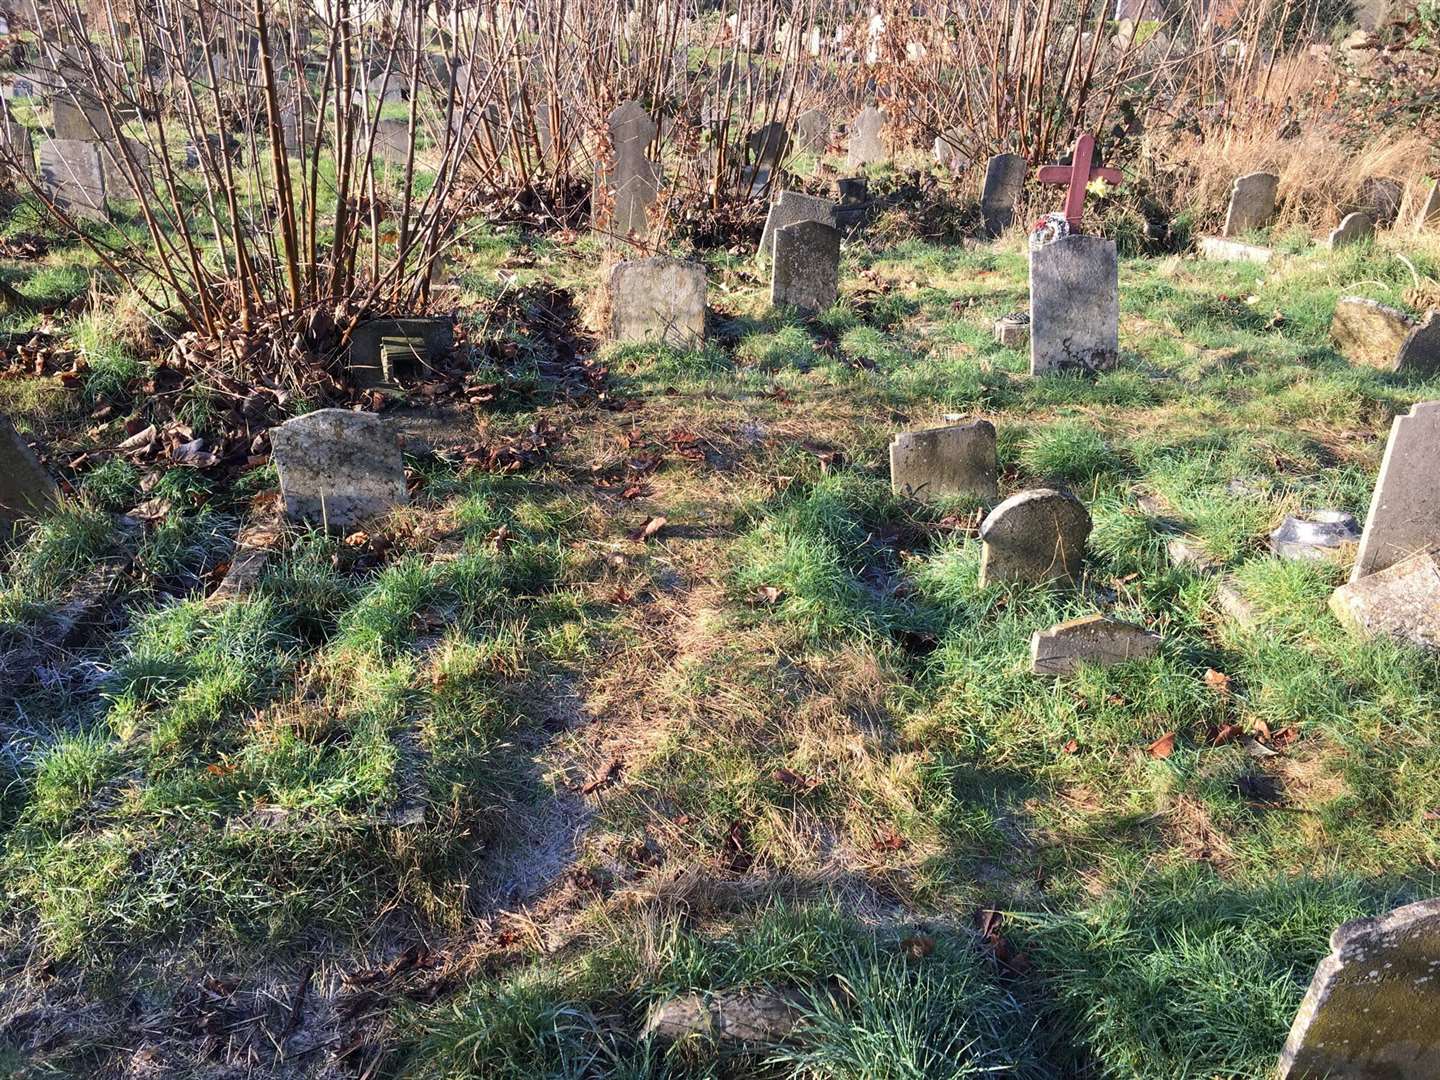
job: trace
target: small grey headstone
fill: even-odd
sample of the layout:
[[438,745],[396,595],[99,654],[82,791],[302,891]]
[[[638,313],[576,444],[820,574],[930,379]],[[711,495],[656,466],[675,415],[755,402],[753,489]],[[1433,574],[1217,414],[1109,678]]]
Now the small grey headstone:
[[1017,154],[1002,154],[992,157],[988,162],[982,189],[981,202],[982,225],[985,235],[995,238],[1013,223],[1015,207],[1023,190],[1027,171],[1026,159]]
[[0,126],[0,139],[3,139],[8,155],[12,155],[22,171],[32,177],[36,176],[36,168],[33,144],[28,128],[21,123],[11,120],[5,120]]
[[1416,553],[1429,550],[1440,544],[1440,484],[1435,483],[1440,471],[1440,400],[1416,404],[1408,415],[1395,418],[1366,520],[1359,552],[1350,579],[1352,583],[1391,566]]
[[1072,234],[1033,248],[1030,253],[1031,374],[1039,375],[1051,372],[1095,372],[1112,369],[1118,362],[1118,331],[1119,311],[1117,250],[1113,241],[1098,237]]
[[128,151],[128,158],[122,157],[127,151],[116,147],[102,147],[101,159],[104,176],[104,188],[107,199],[134,200],[139,198],[131,179],[129,169],[134,169],[143,185],[150,168],[151,156],[146,146],[138,140],[127,136],[122,136],[123,143]]
[[410,125],[404,120],[386,119],[377,121],[374,144],[374,153],[377,159],[391,164],[402,165],[406,164],[410,143]]
[[1332,594],[1329,607],[1341,622],[1367,636],[1385,635],[1422,648],[1440,651],[1440,549],[1414,555],[1380,571],[1341,586]]
[[800,152],[821,155],[828,151],[831,131],[831,122],[828,114],[819,109],[812,109],[800,114],[795,121],[795,146]]
[[40,145],[40,171],[41,183],[60,209],[77,216],[105,220],[105,192],[101,152],[97,144],[88,141],[68,140],[47,140]]
[[746,142],[751,161],[758,167],[775,168],[779,166],[789,152],[790,144],[790,136],[784,125],[778,121],[773,121],[750,134]]
[[12,522],[39,516],[57,504],[59,497],[58,488],[27,443],[4,415],[0,413],[0,522]]
[[1073,580],[1079,577],[1092,524],[1088,510],[1072,495],[1048,488],[1026,490],[1005,500],[987,516],[979,531],[983,544],[979,581],[981,587],[1003,582],[1036,583]]
[[1125,662],[1153,657],[1159,649],[1161,638],[1143,627],[1097,614],[1064,622],[1034,634],[1031,643],[1032,673],[1061,676],[1075,673],[1082,664],[1106,667]]
[[998,471],[995,427],[986,420],[898,433],[889,446],[890,471],[893,491],[924,499],[952,496],[971,496],[987,502],[996,499]]
[[792,191],[781,191],[771,206],[763,230],[758,253],[764,258],[772,258],[774,236],[777,229],[804,221],[817,221],[833,227],[835,222],[835,204],[829,200]]
[[1418,230],[1433,229],[1440,229],[1440,181],[1432,186],[1428,197],[1421,209],[1418,221]]
[[1395,366],[1397,372],[1429,377],[1440,373],[1440,310],[1431,310],[1423,321],[1414,327],[1402,345]]
[[1402,347],[1414,328],[1414,322],[1407,314],[1369,299],[1349,296],[1338,298],[1330,332],[1347,358],[1384,371],[1396,371]]
[[887,156],[883,143],[882,134],[886,119],[885,113],[874,106],[866,106],[854,120],[850,130],[847,162],[851,168],[862,168],[872,162],[884,161]]
[[618,342],[661,342],[683,349],[699,348],[705,341],[706,273],[703,265],[662,255],[643,259],[622,261],[611,270],[609,281],[611,339]]
[[833,306],[838,296],[839,265],[841,238],[838,230],[819,221],[804,221],[777,229],[775,234],[772,276],[771,301],[775,306],[788,306],[812,313],[824,312]]
[[1440,900],[1428,900],[1398,908],[1385,915],[1344,923],[1331,934],[1331,953],[1320,963],[1294,1021],[1278,1065],[1278,1080],[1435,1080],[1440,1063]]
[[614,155],[613,168],[597,174],[597,192],[607,189],[613,194],[613,204],[607,219],[602,220],[604,199],[595,199],[596,227],[622,238],[632,236],[643,239],[649,234],[648,211],[659,194],[659,169],[647,156],[648,146],[659,130],[638,102],[629,101],[616,108],[607,120]]
[[1336,561],[1345,559],[1360,541],[1361,530],[1354,516],[1344,511],[1323,510],[1301,515],[1288,515],[1270,536],[1270,550],[1283,559],[1306,561]]
[[1228,239],[1268,226],[1274,216],[1279,179],[1278,175],[1266,172],[1257,172],[1238,177],[1234,183],[1221,236]]
[[[416,317],[375,319],[361,324],[352,332],[349,350],[349,367],[356,385],[361,388],[374,388],[392,383],[395,377],[414,377],[424,365],[438,363],[448,356],[454,345],[454,330],[452,321],[447,318]],[[418,358],[412,370],[391,371],[388,379],[382,345],[389,338],[421,343],[421,347],[408,350]]]
[[290,520],[346,532],[407,502],[403,455],[397,441],[378,416],[339,409],[325,409],[298,417],[270,430],[272,457],[278,471],[286,515]]
[[1393,225],[1398,216],[1404,198],[1405,186],[1403,182],[1397,179],[1386,177],[1370,177],[1362,184],[1358,209],[1370,216],[1377,226],[1386,227]]
[[964,149],[965,141],[965,133],[956,127],[938,134],[933,143],[933,154],[937,164],[953,172],[960,172],[970,167],[972,160],[971,154]]
[[1329,234],[1328,246],[1333,250],[1352,245],[1373,238],[1375,228],[1373,220],[1366,213],[1356,212],[1346,216],[1338,227]]
[[55,139],[65,141],[83,141],[94,142],[104,140],[111,129],[104,110],[98,105],[63,94],[55,97],[52,107]]

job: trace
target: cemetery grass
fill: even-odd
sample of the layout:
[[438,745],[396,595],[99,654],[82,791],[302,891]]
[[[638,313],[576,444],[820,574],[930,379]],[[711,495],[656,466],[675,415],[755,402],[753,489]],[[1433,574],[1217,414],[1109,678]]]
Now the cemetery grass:
[[[558,287],[582,302],[597,278],[595,249],[512,233],[474,247],[460,278],[475,331],[511,345],[493,374],[505,390],[475,430],[493,441],[546,421],[558,432],[549,458],[512,476],[467,469],[440,453],[410,458],[414,503],[358,539],[287,532],[253,592],[225,603],[205,599],[241,525],[276,483],[268,467],[226,485],[195,469],[142,471],[118,456],[74,475],[75,499],[4,553],[0,629],[6,663],[24,664],[3,764],[5,1018],[17,1035],[13,1069],[114,1076],[148,1061],[181,1076],[240,1061],[268,1075],[311,1075],[335,1060],[356,1074],[405,1076],[688,1075],[1209,1077],[1266,1075],[1334,925],[1435,891],[1440,848],[1440,664],[1411,650],[1347,637],[1324,607],[1343,570],[1273,559],[1263,539],[1287,512],[1333,506],[1363,516],[1391,418],[1440,387],[1350,367],[1328,343],[1334,297],[1356,286],[1404,307],[1412,274],[1385,249],[1303,255],[1271,268],[1170,259],[1121,263],[1123,365],[1097,378],[1027,377],[1025,357],[990,340],[993,319],[1025,305],[1025,257],[1015,241],[975,250],[913,242],[846,254],[840,305],[812,321],[769,310],[763,275],[745,258],[711,256],[712,343],[696,353],[627,345],[606,351],[613,408],[569,404],[547,381],[544,355],[525,325],[483,315],[506,291]],[[978,505],[896,496],[884,473],[889,434],[951,413],[986,416],[998,427],[1003,494],[1045,482],[1071,487],[1096,519],[1084,590],[978,589]],[[147,372],[116,323],[78,303],[59,336],[90,361],[78,388],[57,392],[50,378],[0,380],[0,407],[66,456],[117,441]],[[640,1038],[649,1008],[679,992],[798,990],[807,1019],[801,1038],[738,1063]],[[1032,632],[1102,608],[1162,634],[1157,658],[1053,681],[1027,673]],[[5,271],[25,295],[84,297],[85,263],[57,250],[32,272]],[[1239,622],[1219,602],[1226,577],[1251,612]],[[202,431],[216,410],[197,392],[185,415]],[[127,512],[156,497],[172,509],[154,521]],[[1173,559],[1177,539],[1218,568]],[[1411,259],[1437,277],[1440,251]]]

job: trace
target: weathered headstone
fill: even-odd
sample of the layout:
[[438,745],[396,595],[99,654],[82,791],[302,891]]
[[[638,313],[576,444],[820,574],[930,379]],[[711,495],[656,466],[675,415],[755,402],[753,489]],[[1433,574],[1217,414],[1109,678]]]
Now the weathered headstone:
[[104,110],[97,104],[62,94],[55,97],[52,107],[55,138],[62,141],[83,141],[94,142],[104,140],[111,129]]
[[1295,1019],[1280,1058],[1277,1080],[1433,1080],[1440,1072],[1440,900],[1428,900],[1395,909],[1385,915],[1344,923],[1331,934],[1331,953],[1320,963]]
[[790,136],[784,124],[776,120],[749,134],[746,144],[752,163],[758,168],[774,169],[779,166],[789,152],[790,144]]
[[1328,606],[1342,623],[1366,636],[1388,636],[1419,647],[1440,651],[1440,547],[1404,559],[1385,569],[1341,586],[1332,595]]
[[59,498],[58,488],[27,443],[4,415],[0,413],[0,525],[39,516],[55,505]]
[[1427,377],[1440,373],[1440,308],[1429,312],[1424,320],[1414,326],[1402,345],[1395,363],[1395,371],[1406,374],[1414,374]]
[[1038,583],[1072,580],[1080,576],[1087,542],[1092,526],[1090,514],[1074,495],[1047,488],[1024,491],[1005,500],[987,516],[979,531],[983,544],[979,580],[981,587],[1003,582]]
[[[419,376],[425,366],[440,362],[448,356],[454,345],[454,330],[452,321],[447,318],[376,318],[361,324],[352,332],[349,350],[349,367],[357,387],[370,388],[396,384],[397,380]],[[394,352],[387,367],[385,348],[387,342],[393,346],[401,342],[408,342],[404,349]],[[408,357],[411,362],[397,364],[397,357],[402,361]]]
[[[964,149],[965,141],[965,133],[956,127],[936,135],[932,149],[936,163],[952,172],[960,172],[970,167],[972,160],[971,154]],[[1023,175],[1020,182],[1023,184]]]
[[75,216],[103,220],[105,216],[105,195],[103,164],[99,147],[93,142],[73,140],[47,140],[40,145],[40,174],[42,186],[60,209]]
[[1225,238],[1233,238],[1264,227],[1270,223],[1275,212],[1279,180],[1278,175],[1266,172],[1255,172],[1238,177],[1234,182],[1221,235]]
[[1038,375],[1053,372],[1094,372],[1112,369],[1118,362],[1118,256],[1113,240],[1073,234],[1031,248],[1030,257],[1031,335],[1031,374]]
[[376,123],[374,146],[374,154],[377,159],[395,165],[405,165],[410,145],[410,128],[408,122],[396,119],[383,119]]
[[618,342],[662,342],[678,348],[697,348],[705,343],[706,276],[703,265],[666,256],[654,256],[646,259],[622,261],[612,269],[609,280],[610,338]]
[[821,313],[833,306],[838,296],[839,265],[841,237],[837,229],[822,222],[810,220],[781,227],[775,232],[772,274],[771,302],[777,306],[787,306],[813,313]]
[[1350,359],[1381,370],[1394,371],[1402,347],[1413,329],[1413,320],[1403,312],[1369,299],[1347,296],[1338,299],[1330,331],[1344,354]]
[[1242,261],[1266,264],[1274,257],[1274,251],[1270,248],[1212,236],[1208,236],[1200,238],[1200,253],[1203,258],[1212,261]]
[[150,168],[151,156],[146,146],[138,140],[127,136],[122,136],[124,150],[119,146],[102,148],[101,158],[105,192],[107,199],[134,200],[141,197],[132,182],[130,170],[134,170],[142,185],[140,191],[144,191],[144,179]]
[[971,496],[988,502],[996,499],[998,474],[995,427],[988,421],[978,420],[967,423],[898,433],[888,447],[893,491],[924,499],[952,496]]
[[25,125],[12,120],[5,120],[0,126],[0,140],[3,140],[5,150],[4,161],[0,161],[0,166],[4,166],[12,158],[22,172],[32,177],[36,176],[36,168],[34,150],[29,131]]
[[270,430],[271,455],[277,469],[286,515],[290,520],[346,532],[407,502],[403,455],[398,443],[378,416],[339,409],[326,409],[300,416]]
[[835,223],[835,204],[829,200],[792,191],[782,191],[772,204],[763,229],[758,253],[764,258],[773,258],[773,244],[775,232],[780,228],[803,221],[817,221],[833,227]]
[[1358,210],[1369,215],[1376,226],[1387,227],[1393,225],[1398,216],[1404,198],[1405,186],[1403,182],[1397,179],[1386,177],[1372,177],[1365,180],[1361,188]]
[[981,203],[982,225],[986,236],[996,237],[1013,223],[1015,206],[1024,187],[1027,166],[1025,158],[1015,154],[1001,154],[991,158],[987,166],[982,190]]
[[827,152],[830,143],[831,123],[829,115],[820,109],[811,109],[800,114],[795,121],[795,146],[800,152],[821,155]]
[[1440,484],[1435,483],[1440,471],[1440,400],[1416,404],[1409,414],[1395,418],[1365,524],[1360,548],[1350,579],[1352,583],[1391,566],[1412,555],[1440,546]]
[[1440,181],[1432,186],[1428,197],[1422,206],[1417,225],[1418,230],[1435,229],[1440,229]]
[[1338,227],[1330,233],[1327,243],[1330,249],[1335,250],[1373,238],[1375,227],[1370,215],[1357,211],[1346,216]]
[[885,113],[874,106],[867,106],[857,115],[850,128],[847,162],[851,168],[862,168],[872,162],[884,161],[887,157],[882,136],[886,118]]
[[1061,623],[1034,634],[1031,643],[1032,673],[1061,676],[1073,674],[1084,664],[1106,667],[1129,661],[1153,657],[1159,649],[1161,637],[1143,627],[1097,614]]
[[612,199],[606,216],[606,198],[596,199],[596,227],[616,236],[643,238],[649,234],[648,211],[659,194],[659,169],[647,156],[647,148],[659,129],[637,102],[629,101],[616,108],[607,121],[614,157],[612,167],[597,174],[597,193],[607,191]]

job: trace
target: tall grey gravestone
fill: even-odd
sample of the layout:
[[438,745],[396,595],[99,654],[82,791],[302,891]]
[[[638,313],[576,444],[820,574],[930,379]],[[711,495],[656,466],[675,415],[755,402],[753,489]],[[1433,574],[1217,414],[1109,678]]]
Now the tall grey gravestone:
[[804,221],[818,221],[831,226],[835,225],[835,204],[829,200],[792,191],[782,191],[772,205],[766,219],[758,252],[764,258],[773,258],[773,244],[775,232],[780,228]]
[[410,131],[408,122],[396,119],[386,119],[377,121],[374,144],[374,154],[377,159],[395,165],[405,165],[409,151]]
[[597,174],[597,192],[608,191],[613,201],[606,216],[604,198],[597,198],[595,226],[615,236],[645,238],[649,231],[647,212],[658,196],[659,184],[659,169],[647,156],[649,146],[659,129],[637,102],[629,101],[616,108],[607,120],[614,158],[612,167]]
[[861,168],[870,163],[884,160],[886,156],[882,135],[886,117],[883,111],[873,106],[867,106],[859,114],[851,125],[847,160],[850,168]]
[[339,409],[325,409],[295,418],[269,431],[272,457],[278,472],[286,516],[292,520],[344,533],[407,502],[402,449],[395,437],[378,416]]
[[0,415],[0,523],[9,523],[38,516],[58,503],[59,493],[57,487],[29,446],[4,415]]
[[1013,223],[1015,207],[1023,190],[1027,169],[1026,159],[1017,154],[1002,154],[991,158],[987,167],[982,189],[981,202],[982,224],[985,234],[990,237],[996,237]]
[[62,94],[55,97],[52,107],[53,124],[57,140],[93,142],[103,140],[110,129],[104,110],[98,105]]
[[103,163],[99,146],[92,142],[73,140],[46,140],[40,147],[40,170],[41,184],[60,209],[75,216],[105,220],[105,195]]
[[819,109],[811,109],[800,114],[795,121],[795,142],[797,150],[803,153],[822,155],[828,150],[831,130],[831,122],[828,114]]
[[775,305],[793,307],[809,313],[819,313],[828,310],[837,301],[841,237],[838,230],[819,221],[803,221],[776,230],[772,274],[771,302]]
[[1073,495],[1053,489],[1043,488],[1024,491],[1005,500],[986,517],[980,528],[980,537],[983,541],[979,583],[982,588],[997,583],[1041,583],[1073,580],[1079,577],[1092,524],[1089,512]]
[[966,423],[898,433],[890,443],[889,452],[892,490],[926,500],[948,496],[970,496],[987,502],[996,499],[998,474],[995,427],[987,421],[978,420]]
[[1279,179],[1278,175],[1266,172],[1257,172],[1238,177],[1234,183],[1221,236],[1232,238],[1268,225],[1275,213]]
[[1108,370],[1118,364],[1118,259],[1115,243],[1105,238],[1072,234],[1030,249],[1031,340],[1031,375],[1055,372],[1094,372]]
[[660,342],[679,348],[692,349],[704,346],[707,276],[703,265],[666,256],[654,256],[649,258],[622,261],[612,269],[609,280],[610,338],[618,342]]
[[1440,474],[1440,400],[1416,404],[1408,415],[1395,418],[1369,510],[1356,561],[1351,576],[1351,582],[1387,568],[1412,555],[1440,546],[1440,485],[1435,481]]
[[1398,908],[1385,915],[1344,923],[1331,934],[1331,953],[1320,963],[1295,1019],[1278,1065],[1278,1080],[1433,1080],[1440,1075],[1440,900],[1428,900]]

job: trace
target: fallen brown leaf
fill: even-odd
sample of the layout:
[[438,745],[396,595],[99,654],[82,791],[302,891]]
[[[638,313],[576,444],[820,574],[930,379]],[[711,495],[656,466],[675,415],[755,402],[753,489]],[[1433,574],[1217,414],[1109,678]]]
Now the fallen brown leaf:
[[644,541],[654,537],[667,523],[667,519],[663,516],[654,516],[649,519],[639,528],[629,534],[631,541]]
[[1164,734],[1147,747],[1147,752],[1152,758],[1165,759],[1171,756],[1175,747],[1176,733],[1172,732]]

